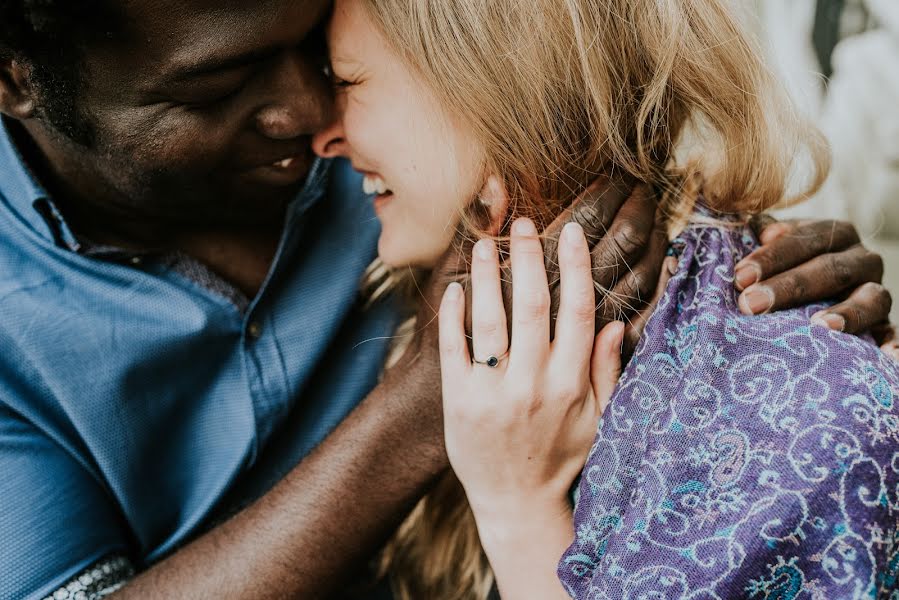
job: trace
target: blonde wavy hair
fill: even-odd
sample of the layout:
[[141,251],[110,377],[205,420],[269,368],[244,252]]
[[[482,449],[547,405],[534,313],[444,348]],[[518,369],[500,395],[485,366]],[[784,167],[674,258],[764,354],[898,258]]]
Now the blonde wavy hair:
[[[757,213],[806,198],[820,187],[829,169],[828,147],[820,134],[800,117],[725,0],[360,0],[386,40],[448,111],[469,126],[486,152],[485,172],[500,176],[511,198],[509,219],[526,214],[544,226],[602,173],[622,172],[661,189],[669,206],[689,211],[700,187],[706,203],[725,212]],[[484,600],[494,582],[460,483],[449,473],[410,515],[383,553],[380,570],[389,577],[400,599]]]

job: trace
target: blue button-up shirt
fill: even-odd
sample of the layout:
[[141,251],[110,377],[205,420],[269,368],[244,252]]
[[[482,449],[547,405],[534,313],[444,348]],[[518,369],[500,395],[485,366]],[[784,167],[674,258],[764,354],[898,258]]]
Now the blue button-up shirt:
[[359,295],[360,278],[374,257],[379,227],[357,177],[345,162],[318,162],[288,213],[282,241],[267,281],[257,296],[244,305],[159,260],[111,261],[85,254],[52,201],[25,166],[4,125],[0,131],[0,598],[40,598],[105,556],[126,555],[139,569],[171,551],[232,509],[262,494],[330,432],[376,383],[397,314],[387,303],[366,308]]

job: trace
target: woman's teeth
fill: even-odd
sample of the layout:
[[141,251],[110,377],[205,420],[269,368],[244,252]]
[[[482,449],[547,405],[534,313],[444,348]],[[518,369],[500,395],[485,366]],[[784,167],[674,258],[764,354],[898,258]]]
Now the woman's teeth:
[[390,191],[383,179],[381,177],[372,175],[365,175],[363,178],[363,192],[367,195],[377,194],[382,195]]

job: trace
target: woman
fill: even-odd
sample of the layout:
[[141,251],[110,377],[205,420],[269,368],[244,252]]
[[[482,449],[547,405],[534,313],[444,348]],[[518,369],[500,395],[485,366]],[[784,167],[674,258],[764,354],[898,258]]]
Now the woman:
[[[795,158],[805,156],[814,169],[806,193],[813,191],[827,172],[821,139],[792,115],[757,55],[720,0],[531,0],[457,0],[337,0],[329,37],[333,72],[340,94],[341,119],[315,142],[324,156],[347,155],[362,172],[383,224],[379,258],[388,266],[429,266],[451,244],[459,222],[480,237],[472,259],[474,337],[470,351],[463,335],[464,303],[458,285],[450,285],[440,310],[447,450],[474,514],[478,536],[466,525],[462,494],[451,478],[443,482],[398,534],[387,560],[402,597],[484,597],[492,584],[477,547],[482,543],[504,598],[633,597],[654,593],[670,597],[726,597],[767,594],[785,582],[794,596],[804,590],[833,598],[888,589],[894,492],[862,496],[854,523],[845,518],[841,529],[813,510],[841,489],[834,477],[855,471],[841,460],[859,459],[881,474],[892,467],[892,454],[860,435],[875,415],[883,440],[894,436],[893,394],[899,375],[873,345],[807,326],[810,308],[758,319],[751,328],[735,309],[731,288],[733,265],[754,243],[730,214],[761,212],[783,199]],[[625,373],[584,471],[576,517],[578,535],[555,574],[557,561],[574,536],[568,489],[584,461],[615,366],[611,350],[621,333],[617,324],[592,341],[593,296],[583,234],[569,226],[560,243],[563,298],[555,339],[551,339],[538,232],[599,175],[624,172],[664,190],[673,228],[690,220],[681,237],[684,255],[636,357]],[[811,351],[827,350],[818,368],[853,371],[799,397],[769,398],[758,391],[780,364],[804,370]],[[508,332],[499,294],[497,242],[511,252],[515,287],[513,331]],[[827,465],[813,464],[829,437],[812,438],[838,421],[859,443],[841,446]],[[754,354],[777,359],[743,363],[746,338],[763,338],[754,327],[785,334],[765,338]],[[779,490],[787,468],[807,470],[801,484]],[[844,548],[872,559],[858,568],[836,558]],[[457,553],[442,558],[430,533],[450,539]],[[874,389],[881,404],[876,415],[864,403],[864,391]],[[729,530],[731,516],[745,514],[751,526]],[[825,576],[813,579],[804,561],[823,565]],[[773,522],[756,522],[771,507],[782,511]],[[684,465],[693,465],[693,480],[677,481]],[[787,556],[777,544],[798,544],[799,554]],[[853,369],[848,355],[876,366]],[[644,392],[653,385],[668,385],[663,393]],[[862,524],[873,528],[867,539],[857,532]],[[809,539],[815,551],[799,557]],[[778,463],[778,444],[789,461]],[[701,190],[701,209],[691,212]]]

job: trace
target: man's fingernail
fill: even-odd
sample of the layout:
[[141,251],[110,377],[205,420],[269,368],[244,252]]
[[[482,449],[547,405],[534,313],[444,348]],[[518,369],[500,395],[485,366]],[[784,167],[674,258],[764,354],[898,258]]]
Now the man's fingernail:
[[899,345],[895,342],[891,342],[883,347],[883,351],[893,358],[895,360],[899,361]]
[[571,245],[579,245],[580,241],[584,238],[583,228],[576,222],[568,222],[563,229],[562,236],[565,243]]
[[759,281],[760,271],[757,265],[753,263],[739,264],[735,271],[735,284],[738,290],[744,290]]
[[812,323],[837,331],[844,331],[846,324],[845,318],[837,314],[823,312],[819,312],[812,316],[811,319]]
[[531,220],[526,218],[519,218],[514,224],[513,229],[516,234],[523,236],[531,236],[536,235],[536,228]]
[[490,240],[486,239],[482,239],[476,243],[475,248],[476,255],[482,260],[488,260],[493,259],[495,247],[494,243]]
[[762,314],[768,311],[773,305],[773,293],[768,289],[763,287],[748,290],[741,295],[740,301],[749,312],[754,315]]

